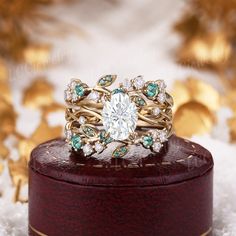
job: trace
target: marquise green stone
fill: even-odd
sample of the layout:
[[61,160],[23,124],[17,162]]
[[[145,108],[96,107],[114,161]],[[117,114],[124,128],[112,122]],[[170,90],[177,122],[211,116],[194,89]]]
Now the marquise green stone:
[[123,157],[128,151],[128,149],[124,146],[120,147],[117,147],[113,153],[113,157],[118,158],[119,157]]
[[92,137],[93,137],[97,134],[96,133],[93,128],[86,126],[83,127],[83,131],[87,136]]
[[150,136],[144,136],[143,139],[143,143],[144,147],[149,148],[152,146],[153,142],[153,138]]
[[113,76],[109,75],[105,77],[106,80],[110,82],[112,81],[112,77]]
[[123,88],[116,88],[118,89],[114,89],[112,92],[112,94],[123,93],[125,92]]
[[82,145],[81,137],[78,135],[76,135],[72,137],[71,140],[72,147],[76,150],[77,150],[81,149]]
[[75,90],[77,95],[81,97],[82,96],[84,95],[85,90],[83,86],[79,84],[75,86]]
[[142,106],[146,105],[146,103],[144,99],[139,97],[138,96],[135,100],[135,102],[138,106]]
[[99,137],[101,142],[107,144],[112,142],[113,140],[111,137],[107,136],[105,131],[103,131],[105,130],[101,131]]
[[110,86],[112,84],[113,80],[113,76],[112,75],[108,75],[103,77],[98,81],[98,85],[101,86]]
[[101,86],[104,86],[106,83],[106,81],[102,79],[101,79],[98,84]]
[[146,93],[148,97],[153,97],[157,95],[159,91],[159,88],[157,84],[153,83],[149,83],[147,87],[147,92]]

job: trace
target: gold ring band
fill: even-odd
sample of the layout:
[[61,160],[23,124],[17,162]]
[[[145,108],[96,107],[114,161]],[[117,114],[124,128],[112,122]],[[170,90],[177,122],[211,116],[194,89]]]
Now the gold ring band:
[[172,133],[172,114],[173,98],[165,91],[166,86],[163,80],[158,80],[145,82],[141,75],[133,79],[121,83],[118,88],[111,90],[107,88],[112,85],[118,76],[112,75],[106,75],[99,79],[96,86],[92,88],[80,80],[76,79],[72,80],[65,91],[65,100],[67,105],[65,118],[67,122],[65,127],[66,139],[72,146],[75,151],[83,149],[84,155],[87,156],[104,151],[110,143],[119,143],[111,155],[114,157],[122,157],[127,154],[130,145],[141,145],[145,148],[158,153],[164,144]]

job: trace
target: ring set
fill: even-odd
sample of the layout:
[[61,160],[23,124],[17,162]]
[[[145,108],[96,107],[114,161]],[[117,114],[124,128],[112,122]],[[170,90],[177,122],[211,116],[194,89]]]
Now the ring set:
[[66,140],[72,147],[76,151],[83,150],[85,156],[102,153],[109,145],[115,143],[117,144],[112,153],[112,157],[124,157],[128,152],[132,145],[138,145],[157,153],[161,150],[163,143],[167,141],[172,132],[172,114],[173,98],[165,91],[166,86],[163,80],[158,80],[145,82],[141,75],[131,80],[127,79],[116,88],[111,90],[108,87],[114,83],[117,77],[116,75],[107,75],[100,78],[95,87],[90,87],[78,79],[72,80],[65,91],[66,111],[66,120],[67,122],[65,126]]

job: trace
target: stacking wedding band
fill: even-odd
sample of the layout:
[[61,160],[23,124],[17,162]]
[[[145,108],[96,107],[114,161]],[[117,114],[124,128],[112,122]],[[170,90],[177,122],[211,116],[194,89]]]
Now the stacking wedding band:
[[66,111],[66,123],[65,128],[66,140],[72,147],[76,151],[82,150],[85,156],[102,153],[111,143],[116,143],[116,147],[112,151],[111,155],[116,158],[125,156],[133,145],[141,146],[153,152],[159,152],[164,144],[172,133],[172,113],[173,99],[166,91],[166,86],[163,80],[145,81],[141,75],[133,79],[127,79],[115,89],[109,89],[116,79],[117,75],[105,75],[99,79],[95,87],[90,87],[85,83],[78,79],[72,80],[65,91]]

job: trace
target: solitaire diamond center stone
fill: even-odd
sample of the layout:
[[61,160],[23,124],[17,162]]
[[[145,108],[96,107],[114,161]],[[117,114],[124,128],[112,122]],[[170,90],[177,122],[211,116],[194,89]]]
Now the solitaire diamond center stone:
[[130,133],[134,132],[134,131],[136,127],[138,118],[137,109],[134,103],[132,102],[127,94],[121,92],[119,93],[113,94],[110,101],[105,102],[102,113],[103,121],[103,125],[105,129],[110,135],[110,137],[114,139],[115,140],[124,140],[128,138]]

